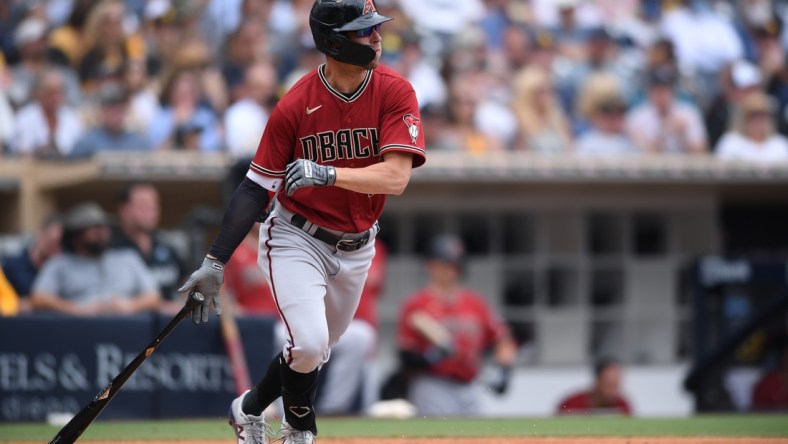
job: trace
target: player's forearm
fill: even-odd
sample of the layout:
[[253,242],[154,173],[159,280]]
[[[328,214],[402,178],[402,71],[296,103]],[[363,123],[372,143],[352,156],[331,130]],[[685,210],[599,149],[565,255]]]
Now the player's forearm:
[[385,161],[362,168],[337,168],[335,186],[360,193],[375,194],[384,194],[399,195],[403,193],[409,181],[412,168],[412,159],[410,155],[395,154],[387,156]]
[[264,210],[267,205],[269,197],[268,191],[248,178],[244,179],[234,194],[224,214],[219,232],[209,250],[208,256],[226,264],[232,254],[248,233]]
[[158,292],[151,292],[147,293],[141,294],[136,297],[132,299],[132,311],[135,313],[154,310],[158,308],[161,302],[160,296]]
[[517,344],[510,336],[502,339],[496,344],[494,352],[494,359],[496,364],[503,366],[512,366],[516,360],[517,356]]
[[34,293],[30,298],[30,300],[33,310],[52,311],[72,315],[77,315],[82,314],[79,305],[70,301],[64,300],[54,295],[39,293]]

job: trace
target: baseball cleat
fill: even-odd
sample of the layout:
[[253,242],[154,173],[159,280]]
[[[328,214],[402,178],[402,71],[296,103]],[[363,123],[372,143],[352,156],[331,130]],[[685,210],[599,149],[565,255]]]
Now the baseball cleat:
[[233,429],[236,435],[238,444],[269,444],[273,435],[273,430],[265,422],[264,413],[259,416],[245,414],[242,410],[243,399],[249,391],[248,390],[231,402],[230,408],[228,422]]
[[282,444],[314,444],[316,441],[315,435],[310,431],[303,431],[292,428],[287,422],[283,420],[281,432],[282,436]]

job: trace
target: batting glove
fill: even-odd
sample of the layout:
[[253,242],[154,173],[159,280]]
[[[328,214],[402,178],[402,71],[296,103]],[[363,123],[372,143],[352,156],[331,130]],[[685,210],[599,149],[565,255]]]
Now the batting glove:
[[492,376],[488,382],[488,386],[495,394],[500,395],[504,394],[507,390],[511,379],[511,367],[502,365],[495,368]]
[[304,187],[314,187],[333,186],[336,180],[336,169],[332,166],[321,165],[309,160],[303,159],[299,159],[287,165],[286,170],[286,192],[289,197],[297,190]]
[[195,324],[198,324],[207,322],[211,304],[214,304],[216,315],[221,315],[221,309],[219,293],[219,289],[223,282],[224,264],[215,259],[211,259],[206,257],[200,267],[195,271],[192,274],[186,282],[178,291],[183,292],[187,291],[192,292],[200,292],[204,297],[204,301],[192,311],[192,319]]

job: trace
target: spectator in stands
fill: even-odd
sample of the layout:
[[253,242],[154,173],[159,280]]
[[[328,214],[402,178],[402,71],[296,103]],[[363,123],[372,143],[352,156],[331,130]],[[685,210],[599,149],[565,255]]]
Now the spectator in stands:
[[552,83],[547,72],[538,67],[527,67],[517,75],[515,82],[514,100],[512,106],[518,119],[522,146],[528,151],[542,153],[550,153],[565,152],[572,149],[573,140],[568,120],[553,89]]
[[201,36],[187,39],[182,42],[174,55],[169,68],[173,70],[188,70],[195,75],[200,88],[200,101],[218,116],[224,112],[230,102],[230,97],[225,79],[222,74],[220,67],[216,61],[217,56],[211,52],[210,47]]
[[744,53],[743,45],[731,21],[712,8],[708,1],[681,0],[677,6],[666,11],[662,17],[661,30],[664,36],[673,42],[680,67],[684,70],[697,73],[701,80],[698,85],[706,88],[700,92],[702,97],[710,97],[715,93],[713,80],[716,75],[726,64],[743,57]]
[[162,149],[188,149],[206,152],[218,151],[221,147],[220,131],[216,115],[208,106],[204,105],[202,90],[197,73],[191,70],[177,70],[165,80],[161,96],[162,108],[160,112],[151,123],[149,137],[155,148]]
[[752,394],[752,401],[751,405],[753,410],[766,411],[783,411],[788,410],[788,338],[784,338],[777,359],[777,365],[771,370],[765,373],[755,385]]
[[121,78],[125,64],[129,60],[136,59],[145,60],[145,42],[140,35],[134,34],[127,36],[124,31],[125,7],[123,0],[102,0],[89,12],[83,35],[83,43],[86,52],[80,62],[79,73],[84,88],[90,91],[95,87],[94,82],[98,79],[108,77]]
[[581,134],[577,140],[575,147],[577,153],[591,155],[623,155],[639,153],[639,149],[626,133],[624,124],[627,111],[627,106],[620,92],[620,88],[616,79],[608,74],[598,74],[590,77],[584,88],[579,99],[578,108],[581,115],[587,119],[591,128]]
[[447,111],[449,123],[444,131],[436,136],[434,149],[463,151],[475,154],[482,154],[491,152],[502,151],[504,148],[499,141],[483,133],[477,128],[475,120],[477,110],[479,105],[478,88],[474,88],[467,76],[459,76],[452,82],[449,99],[447,106]]
[[441,107],[445,105],[447,98],[447,92],[445,84],[436,66],[425,58],[420,42],[414,33],[408,33],[403,36],[402,45],[398,59],[394,65],[396,69],[403,77],[407,78],[413,87],[417,97],[418,104],[421,109],[431,106]]
[[244,20],[236,30],[228,38],[225,51],[225,58],[221,71],[229,92],[230,98],[233,102],[245,97],[243,90],[248,80],[246,76],[251,65],[266,60],[266,36],[264,24],[257,21]]
[[113,231],[110,243],[111,248],[134,250],[146,264],[157,284],[162,300],[161,310],[167,312],[177,312],[183,305],[183,295],[177,292],[177,289],[185,279],[185,268],[180,256],[173,246],[166,242],[159,230],[160,214],[161,210],[159,193],[154,184],[146,182],[135,182],[122,187],[116,198],[118,225]]
[[423,38],[430,41],[428,57],[437,56],[443,54],[450,49],[450,42],[456,36],[466,31],[469,26],[483,18],[486,9],[481,0],[466,0],[454,3],[449,7],[441,0],[399,0],[401,9],[413,24],[414,28],[423,34]]
[[711,147],[716,147],[721,137],[729,128],[732,122],[734,110],[743,99],[751,93],[760,91],[762,83],[762,75],[758,66],[743,60],[738,60],[727,65],[719,72],[718,79],[719,85],[718,92],[710,101],[706,110],[704,118]]
[[583,48],[585,57],[570,63],[558,71],[562,73],[556,77],[556,86],[565,106],[575,103],[582,92],[588,79],[593,76],[603,74],[614,77],[618,82],[620,94],[625,103],[629,104],[635,95],[637,86],[635,70],[626,63],[616,42],[608,30],[603,27],[596,27],[587,31]]
[[128,114],[128,97],[125,89],[120,83],[104,83],[98,91],[98,97],[100,104],[99,125],[86,132],[77,142],[69,154],[69,158],[87,158],[100,151],[130,151],[147,152],[152,149],[150,141],[142,133],[127,130],[126,125]]
[[738,107],[735,118],[730,130],[722,137],[716,149],[716,157],[724,160],[750,162],[761,164],[783,163],[788,162],[788,138],[774,131],[774,101],[766,94],[759,92],[755,92],[743,99]]
[[645,152],[676,154],[695,154],[704,153],[708,150],[706,133],[701,113],[694,105],[681,101],[676,96],[675,91],[678,75],[671,67],[662,66],[649,73],[648,97],[646,102],[632,109],[626,117],[626,129],[633,141]]
[[97,5],[96,0],[75,0],[72,9],[67,20],[63,25],[53,29],[49,36],[49,44],[53,49],[61,52],[66,58],[70,66],[74,69],[78,69],[87,48],[84,42],[84,30],[88,16],[93,8]]
[[149,78],[146,64],[144,60],[129,60],[125,67],[123,82],[129,95],[128,114],[128,129],[148,135],[152,120],[161,112],[161,105],[152,85],[152,79]]
[[269,116],[271,107],[275,98],[277,78],[275,69],[268,62],[257,62],[248,67],[245,72],[243,84],[238,87],[239,100],[232,104],[226,111],[224,117],[224,128],[226,136],[226,148],[235,157],[253,156],[256,151]]
[[160,76],[164,74],[166,64],[173,60],[176,52],[182,41],[182,34],[178,20],[178,15],[170,0],[148,0],[144,8],[141,29],[146,48],[146,66],[148,73],[152,76]]
[[29,244],[20,253],[5,258],[2,264],[2,269],[11,286],[19,297],[19,310],[23,312],[31,311],[30,297],[36,276],[46,262],[60,253],[63,228],[62,223],[62,217],[57,213],[53,213],[43,221]]
[[557,414],[580,414],[584,415],[595,414],[609,415],[614,414],[630,416],[632,412],[629,402],[621,393],[621,379],[622,369],[618,362],[609,358],[602,358],[594,365],[594,382],[590,389],[571,395],[560,402],[557,409]]
[[490,389],[501,395],[507,390],[511,369],[517,354],[517,347],[506,324],[498,318],[485,297],[462,285],[462,278],[465,256],[463,242],[457,236],[445,234],[433,239],[427,263],[428,284],[404,300],[397,322],[397,343],[402,369],[410,375],[408,398],[422,416],[471,416],[479,413],[479,387],[475,382],[485,359],[485,353],[492,349],[493,359],[499,370],[497,380],[491,382]]
[[110,234],[107,216],[97,204],[88,202],[77,206],[68,213],[64,222],[63,245],[65,252],[45,263],[34,283],[31,299],[34,310],[51,311],[74,315],[129,314],[158,309],[160,300],[156,282],[142,260],[133,251],[108,249]]
[[38,79],[34,88],[36,100],[18,110],[15,122],[16,135],[12,147],[12,152],[16,154],[51,158],[67,156],[83,132],[83,124],[76,110],[64,103],[64,87],[63,78],[58,70],[43,72]]
[[23,106],[35,99],[37,80],[49,72],[57,72],[60,76],[66,103],[72,106],[77,106],[82,99],[81,86],[76,72],[69,67],[60,65],[54,62],[48,49],[47,36],[47,23],[37,18],[28,18],[18,24],[14,31],[14,41],[19,54],[19,59],[10,65],[10,71],[11,83],[8,87],[8,96],[14,107],[18,108]]

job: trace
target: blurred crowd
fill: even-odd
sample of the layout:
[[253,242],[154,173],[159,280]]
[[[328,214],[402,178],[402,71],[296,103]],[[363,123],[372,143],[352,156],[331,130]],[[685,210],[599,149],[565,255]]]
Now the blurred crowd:
[[[771,0],[377,0],[378,12],[396,18],[383,27],[383,62],[409,78],[418,96],[429,148],[482,154],[496,151],[567,152],[595,155],[650,153],[714,154],[722,158],[766,163],[788,161],[788,26],[788,3]],[[324,56],[315,50],[307,21],[312,0],[8,0],[0,3],[0,155],[80,159],[104,150],[228,152],[241,158],[254,152],[271,109],[296,79],[322,62]]]

